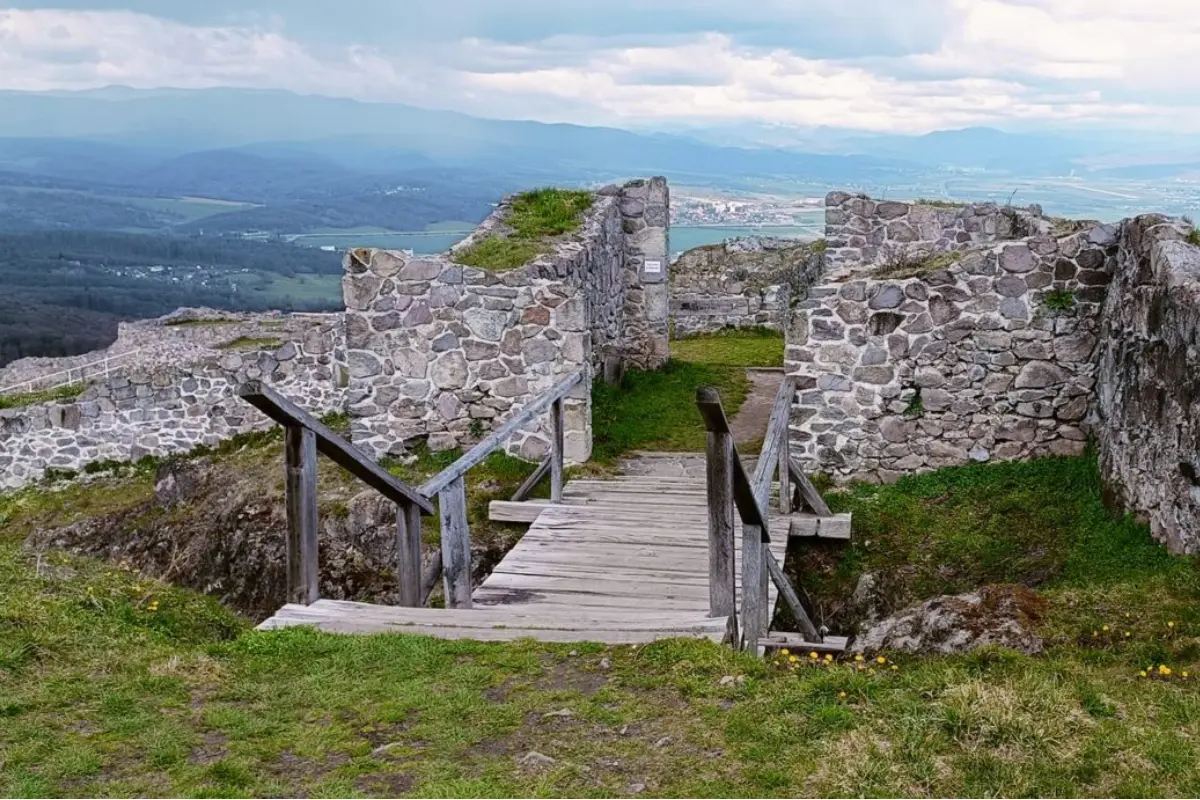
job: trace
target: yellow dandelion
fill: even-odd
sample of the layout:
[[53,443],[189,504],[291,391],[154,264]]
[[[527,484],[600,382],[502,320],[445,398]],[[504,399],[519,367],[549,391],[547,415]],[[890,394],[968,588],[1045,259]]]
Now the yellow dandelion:
[[898,666],[893,664],[890,668],[892,671],[896,671],[898,670]]
[[1176,622],[1172,621],[1168,621],[1167,625],[1168,625],[1169,628],[1174,628]]
[[789,664],[790,663],[796,663],[799,659],[795,656],[793,655],[788,657]]
[[1147,671],[1143,670],[1139,672],[1139,676],[1143,678],[1147,677]]
[[780,652],[782,656],[787,656],[789,655],[789,651],[787,648],[783,648]]
[[1189,677],[1189,672],[1187,671],[1182,671],[1181,673],[1181,677],[1185,679]]
[[847,695],[845,691],[840,691],[838,697],[844,699]]
[[887,663],[887,659],[881,656],[876,659],[876,663],[881,664],[885,664]]
[[856,662],[860,662],[864,661],[864,657],[860,654],[858,654],[854,657]]
[[1158,673],[1162,676],[1169,676],[1173,673],[1171,669],[1165,665],[1160,665],[1158,669]]
[[1124,633],[1124,637],[1128,638],[1131,637],[1131,632],[1127,631],[1125,632]]
[[1106,632],[1110,631],[1110,627],[1108,625],[1104,625],[1102,628],[1103,631]]
[[832,662],[833,658],[832,654],[826,654],[823,659],[827,662]]
[[809,658],[815,660],[819,658],[818,654],[814,651],[809,653]]

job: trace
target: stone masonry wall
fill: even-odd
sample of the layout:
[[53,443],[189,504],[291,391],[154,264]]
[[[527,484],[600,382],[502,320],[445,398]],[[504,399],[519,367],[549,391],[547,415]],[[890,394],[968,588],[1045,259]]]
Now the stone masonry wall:
[[1155,537],[1163,541],[1175,552],[1200,553],[1200,248],[1185,242],[1190,226],[1156,215],[1145,215],[1124,223],[1112,288],[1104,308],[1099,355],[1099,424],[1097,428],[1102,473],[1112,500],[1147,520]]
[[1021,209],[986,203],[949,207],[874,200],[864,195],[855,195],[844,192],[830,192],[826,198],[826,269],[832,271],[847,266],[870,265],[891,265],[948,251],[963,250],[982,243],[1015,239],[1049,231],[1049,225],[1038,206]]
[[820,271],[821,259],[809,243],[773,238],[731,239],[721,244],[703,246],[685,252],[671,265],[670,288],[671,323],[676,336],[715,331],[723,328],[764,327],[782,330],[787,321],[792,290],[804,291]]
[[[1116,228],[1104,226],[1058,238],[1048,233],[966,252],[945,268],[910,267],[912,277],[881,278],[878,265],[847,267],[831,272],[800,307],[788,331],[786,371],[799,377],[798,401],[793,416],[793,439],[807,466],[837,475],[891,480],[905,473],[976,461],[1021,459],[1042,454],[1075,454],[1083,451],[1094,407],[1095,361],[1099,316],[1115,255]],[[1054,300],[1071,302],[1070,309],[1054,309]]]
[[[481,225],[479,231],[447,255],[415,257],[382,250],[354,250],[345,257],[344,291],[353,439],[377,456],[402,453],[415,439],[424,438],[432,450],[449,449],[474,439],[577,368],[596,368],[601,349],[615,349],[636,366],[658,366],[667,356],[665,281],[667,232],[667,183],[658,178],[599,190],[578,232],[557,242],[552,252],[516,270],[494,272],[456,264],[452,253],[503,227],[505,205]],[[591,452],[590,381],[574,390],[566,403],[566,457],[573,462],[585,461]],[[509,450],[533,461],[546,456],[549,446],[548,421],[543,417],[509,440]]]
[[189,450],[199,444],[213,445],[237,433],[268,427],[274,423],[236,396],[236,387],[245,380],[263,379],[314,415],[343,410],[345,381],[336,361],[340,323],[330,322],[306,329],[304,337],[268,351],[209,353],[199,361],[186,365],[170,361],[128,369],[123,375],[96,382],[75,399],[0,411],[0,488],[15,488],[40,478],[48,467],[76,470],[95,460],[132,460],[148,454],[162,455]]

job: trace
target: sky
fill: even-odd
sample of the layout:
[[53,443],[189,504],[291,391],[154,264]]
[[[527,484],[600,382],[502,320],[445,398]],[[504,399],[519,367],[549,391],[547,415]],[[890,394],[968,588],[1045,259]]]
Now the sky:
[[61,0],[55,4],[0,0],[0,90],[72,90],[118,85],[146,88],[255,87],[458,110],[484,116],[665,129],[694,126],[762,128],[827,126],[874,132],[917,133],[979,124],[1023,131],[1091,127],[1200,132],[1200,72],[1193,65],[1200,48],[1200,18],[1193,0],[725,0]]

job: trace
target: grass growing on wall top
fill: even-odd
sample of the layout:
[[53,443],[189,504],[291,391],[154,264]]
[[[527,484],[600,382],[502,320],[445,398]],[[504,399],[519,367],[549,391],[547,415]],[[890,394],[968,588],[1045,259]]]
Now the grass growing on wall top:
[[21,408],[57,400],[71,399],[80,395],[86,390],[88,383],[76,383],[57,388],[16,394],[0,395],[0,409],[6,409]]
[[687,336],[671,342],[672,356],[682,361],[729,366],[756,367],[783,367],[785,339],[781,332],[765,328],[742,328]]
[[592,195],[585,191],[569,190],[547,187],[520,194],[513,199],[509,213],[504,222],[513,231],[507,236],[490,236],[455,254],[454,258],[458,263],[483,269],[502,270],[518,268],[548,250],[552,238],[575,230],[581,222],[583,213],[592,206]]
[[247,351],[270,350],[277,349],[283,345],[283,340],[276,337],[247,337],[243,336],[231,341],[221,344],[218,349],[233,351]]

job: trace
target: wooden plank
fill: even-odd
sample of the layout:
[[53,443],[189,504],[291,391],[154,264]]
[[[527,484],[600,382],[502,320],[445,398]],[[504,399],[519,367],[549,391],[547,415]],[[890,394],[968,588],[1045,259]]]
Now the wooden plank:
[[708,530],[708,555],[710,598],[710,612],[715,616],[728,616],[736,613],[735,599],[734,542],[734,513],[732,464],[733,454],[733,439],[730,433],[708,432],[707,440],[706,474]]
[[778,507],[781,514],[790,514],[792,510],[792,498],[794,489],[790,479],[790,442],[788,436],[790,418],[786,416],[783,420],[783,439],[778,456],[778,466],[776,472],[778,479]]
[[422,607],[427,605],[433,590],[438,580],[442,575],[442,565],[443,563],[441,551],[436,551],[433,556],[430,563],[424,570],[421,577],[421,600],[420,604]]
[[843,652],[848,644],[848,637],[826,636],[822,642],[809,641],[795,633],[773,632],[766,637],[760,638],[759,645],[765,648],[781,648],[785,647],[796,651],[798,654],[813,651],[820,653],[836,653]]
[[550,415],[551,425],[551,502],[561,504],[564,479],[564,430],[565,422],[563,397],[559,397],[552,403]]
[[416,505],[425,515],[432,515],[434,511],[432,503],[414,488],[398,480],[360,450],[303,410],[261,381],[249,381],[239,386],[238,395],[272,419],[285,426],[300,426],[312,432],[316,437],[318,451],[339,465],[390,500],[397,503],[408,502]]
[[833,515],[826,502],[794,460],[790,458],[789,462],[791,475],[799,488],[802,496],[816,515],[825,517]]
[[665,639],[681,638],[688,639],[707,639],[719,642],[724,636],[724,625],[717,631],[706,633],[660,629],[642,631],[608,630],[575,631],[565,630],[507,628],[497,629],[478,629],[447,627],[437,628],[425,627],[415,628],[391,621],[370,620],[360,621],[336,619],[290,622],[286,620],[272,621],[270,628],[264,622],[263,629],[278,628],[296,625],[306,625],[329,633],[358,634],[379,634],[384,633],[418,635],[450,640],[467,639],[481,641],[505,642],[526,639],[551,643],[583,643],[592,642],[611,645],[642,644]]
[[438,495],[441,524],[441,547],[443,567],[443,578],[446,606],[450,608],[471,608],[471,555],[464,480],[461,475],[441,490]]
[[437,494],[480,462],[501,445],[518,429],[529,422],[553,403],[563,397],[583,380],[583,370],[577,370],[523,407],[499,428],[477,444],[450,466],[434,477],[421,487],[421,493],[427,496]]
[[406,503],[397,505],[397,548],[397,573],[399,585],[399,602],[401,606],[415,607],[423,605],[421,563],[422,559],[421,518],[420,509],[411,504]]
[[319,598],[317,459],[316,438],[312,430],[291,423],[285,429],[285,502],[287,525],[286,553],[287,567],[287,600],[294,603],[311,604]]
[[742,612],[740,616],[740,622],[745,649],[757,654],[757,640],[767,633],[769,621],[766,605],[766,578],[760,529],[753,525],[743,525],[742,565]]
[[795,384],[793,379],[787,377],[781,384],[773,403],[763,447],[752,478],[751,484],[754,495],[761,508],[767,505],[773,475],[780,462],[780,451],[786,450],[787,426],[795,393]]
[[498,522],[519,523],[534,523],[542,512],[552,504],[548,501],[536,501],[538,500],[516,502],[512,501],[494,500],[489,503],[489,520]]
[[768,550],[764,555],[769,574],[779,593],[790,609],[805,638],[810,641],[820,641],[822,637],[813,624],[786,575],[781,565],[776,559],[773,553]]
[[828,516],[805,515],[795,514],[790,517],[788,522],[791,537],[802,538],[815,538],[845,540],[851,539],[852,529],[852,514],[843,514]]
[[532,491],[545,476],[549,472],[552,456],[547,456],[521,485],[514,494],[511,499],[512,502],[519,502],[525,500]]

